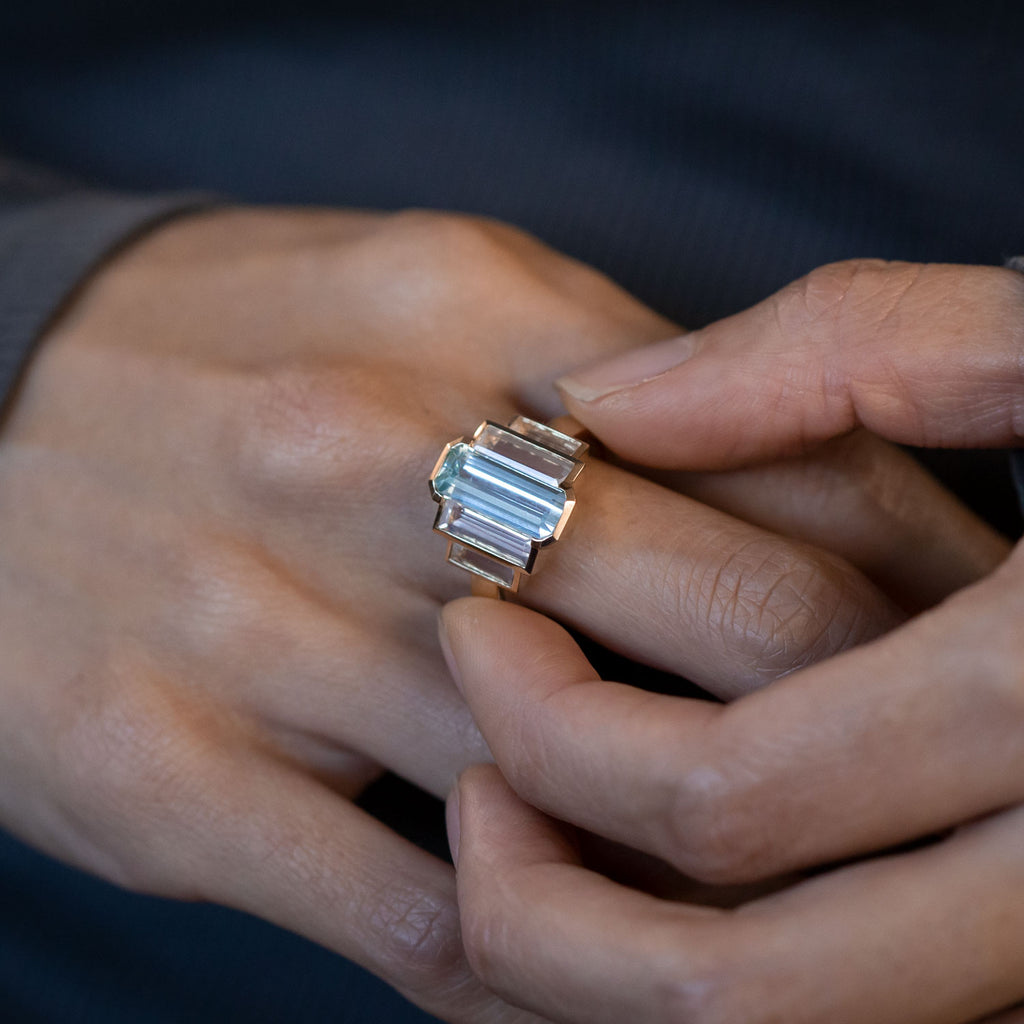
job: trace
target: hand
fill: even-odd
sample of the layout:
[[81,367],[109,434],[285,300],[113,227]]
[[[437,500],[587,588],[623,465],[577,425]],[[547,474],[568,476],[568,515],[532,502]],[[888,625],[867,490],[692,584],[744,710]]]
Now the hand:
[[[1024,696],[1020,667],[1024,658],[1024,548],[993,574],[887,635],[725,706],[652,694],[598,679],[563,629],[529,610],[469,598],[448,606],[443,617],[453,668],[500,769],[482,766],[463,776],[451,809],[465,947],[482,981],[511,1001],[558,1021],[831,1022],[874,1024],[959,1024],[1024,999]],[[748,312],[647,353],[639,384],[623,384],[638,363],[602,366],[567,383],[571,409],[617,452],[664,466],[719,467],[806,450],[859,424],[910,444],[1019,444],[1024,403],[1020,369],[1024,324],[1024,278],[1001,270],[856,263],[826,268]],[[715,884],[755,882],[813,868],[814,875],[729,911],[658,900],[582,869],[573,830],[542,813],[663,858],[684,874]],[[651,378],[652,360],[683,353],[690,359]]]
[[[446,216],[239,210],[178,220],[126,249],[87,284],[44,341],[0,438],[0,723],[0,821],[37,847],[119,883],[160,895],[221,901],[292,928],[368,966],[424,1007],[451,1020],[507,1020],[519,1015],[481,989],[462,958],[452,869],[401,840],[348,801],[385,767],[441,795],[461,768],[490,756],[436,649],[435,618],[441,602],[467,590],[466,577],[443,562],[444,541],[428,533],[433,510],[424,481],[443,443],[490,417],[561,410],[550,381],[573,365],[678,331],[594,273],[499,225]],[[845,561],[746,525],[614,467],[594,463],[571,538],[551,549],[527,599],[623,651],[636,651],[723,692],[739,692],[883,631],[900,618],[890,600]],[[976,576],[1003,554],[983,527],[970,523],[957,549]]]

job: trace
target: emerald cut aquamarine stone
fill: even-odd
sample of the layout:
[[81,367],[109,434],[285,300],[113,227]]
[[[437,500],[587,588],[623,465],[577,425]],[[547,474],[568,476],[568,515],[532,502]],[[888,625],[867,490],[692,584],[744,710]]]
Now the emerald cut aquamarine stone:
[[575,502],[569,486],[582,466],[580,456],[587,445],[542,424],[517,416],[514,430],[488,422],[482,423],[471,441],[459,440],[448,445],[430,478],[432,496],[441,504],[434,528],[450,539],[448,558],[452,563],[514,590],[521,573],[530,571],[539,547],[556,538]]

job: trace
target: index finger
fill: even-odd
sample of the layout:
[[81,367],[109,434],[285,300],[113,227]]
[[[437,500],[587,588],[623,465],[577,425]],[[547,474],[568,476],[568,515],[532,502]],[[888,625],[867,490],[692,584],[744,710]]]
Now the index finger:
[[854,260],[822,267],[750,309],[697,331],[642,348],[576,373],[560,381],[570,411],[613,450],[649,466],[718,468],[801,451],[860,426],[896,442],[922,446],[991,447],[1016,445],[1024,434],[1024,274],[1000,268]]

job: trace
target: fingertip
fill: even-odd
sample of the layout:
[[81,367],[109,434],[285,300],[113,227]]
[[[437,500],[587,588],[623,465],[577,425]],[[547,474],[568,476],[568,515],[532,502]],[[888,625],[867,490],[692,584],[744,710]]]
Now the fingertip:
[[465,673],[462,666],[466,653],[485,641],[486,628],[483,624],[493,606],[501,606],[500,602],[487,598],[470,596],[456,599],[442,606],[438,614],[438,637],[443,656],[452,678],[459,692],[465,697],[464,684]]
[[439,637],[442,649],[452,675],[464,697],[466,682],[496,674],[504,679],[509,675],[509,666],[521,663],[523,652],[550,643],[573,642],[563,628],[540,613],[521,605],[478,597],[464,597],[446,604],[439,613]]
[[473,631],[483,628],[493,610],[513,606],[489,597],[467,596],[454,599],[442,606],[439,612],[439,633],[445,643],[452,644],[454,639],[463,637]]
[[575,831],[571,826],[559,823],[521,797],[494,764],[477,764],[462,772],[457,788],[458,840],[460,852],[467,851],[467,868],[476,865],[475,877],[493,882],[493,871],[516,864],[559,862],[577,862],[579,854]]

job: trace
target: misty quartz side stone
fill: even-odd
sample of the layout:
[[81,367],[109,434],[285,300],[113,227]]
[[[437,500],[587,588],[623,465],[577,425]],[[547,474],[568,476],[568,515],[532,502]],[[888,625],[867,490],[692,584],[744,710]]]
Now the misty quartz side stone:
[[[470,441],[461,440],[448,444],[431,477],[431,492],[441,506],[433,528],[450,539],[448,561],[513,590],[522,572],[530,573],[538,548],[556,538],[575,502],[568,486],[583,466],[578,457],[587,446],[544,425],[519,417],[514,423],[518,431],[485,421]],[[535,440],[527,435],[536,426]]]

